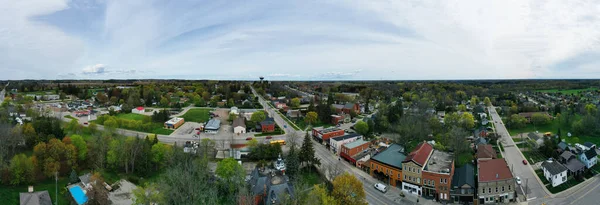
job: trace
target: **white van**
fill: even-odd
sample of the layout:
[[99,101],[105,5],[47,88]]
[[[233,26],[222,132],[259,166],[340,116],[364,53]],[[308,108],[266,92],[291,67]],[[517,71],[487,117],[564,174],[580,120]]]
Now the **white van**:
[[387,192],[387,186],[384,185],[380,183],[376,183],[374,186],[374,188],[382,192],[383,193]]

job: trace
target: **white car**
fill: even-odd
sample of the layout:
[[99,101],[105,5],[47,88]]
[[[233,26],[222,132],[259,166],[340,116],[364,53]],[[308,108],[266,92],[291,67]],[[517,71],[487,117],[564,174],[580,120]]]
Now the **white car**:
[[522,183],[521,178],[520,177],[516,177],[516,181],[517,185],[521,185]]
[[376,183],[375,185],[374,183],[374,188],[375,188],[383,193],[387,192],[387,186],[384,185],[380,183]]

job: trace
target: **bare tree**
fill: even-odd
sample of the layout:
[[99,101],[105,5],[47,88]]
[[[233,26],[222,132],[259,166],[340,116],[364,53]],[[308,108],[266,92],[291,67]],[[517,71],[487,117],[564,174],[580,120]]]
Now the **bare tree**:
[[291,132],[286,135],[286,140],[287,144],[289,144],[291,146],[297,146],[298,144],[299,139],[298,141],[298,139],[299,135],[295,132]]
[[328,175],[329,179],[333,179],[340,175],[344,173],[343,166],[342,168],[341,161],[339,161],[333,164],[330,164],[326,165],[326,172]]

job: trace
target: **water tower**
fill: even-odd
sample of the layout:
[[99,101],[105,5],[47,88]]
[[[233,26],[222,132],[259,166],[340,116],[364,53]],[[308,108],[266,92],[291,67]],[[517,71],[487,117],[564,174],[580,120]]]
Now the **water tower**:
[[261,84],[263,82],[264,78],[265,77],[261,76],[259,77]]

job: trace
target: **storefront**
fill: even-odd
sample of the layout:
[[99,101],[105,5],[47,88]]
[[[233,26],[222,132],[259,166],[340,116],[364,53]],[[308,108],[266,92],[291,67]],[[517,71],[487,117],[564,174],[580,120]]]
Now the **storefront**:
[[422,193],[421,187],[417,185],[412,184],[407,182],[404,182],[402,185],[402,190],[408,193],[414,194],[415,195],[419,195],[419,197]]

